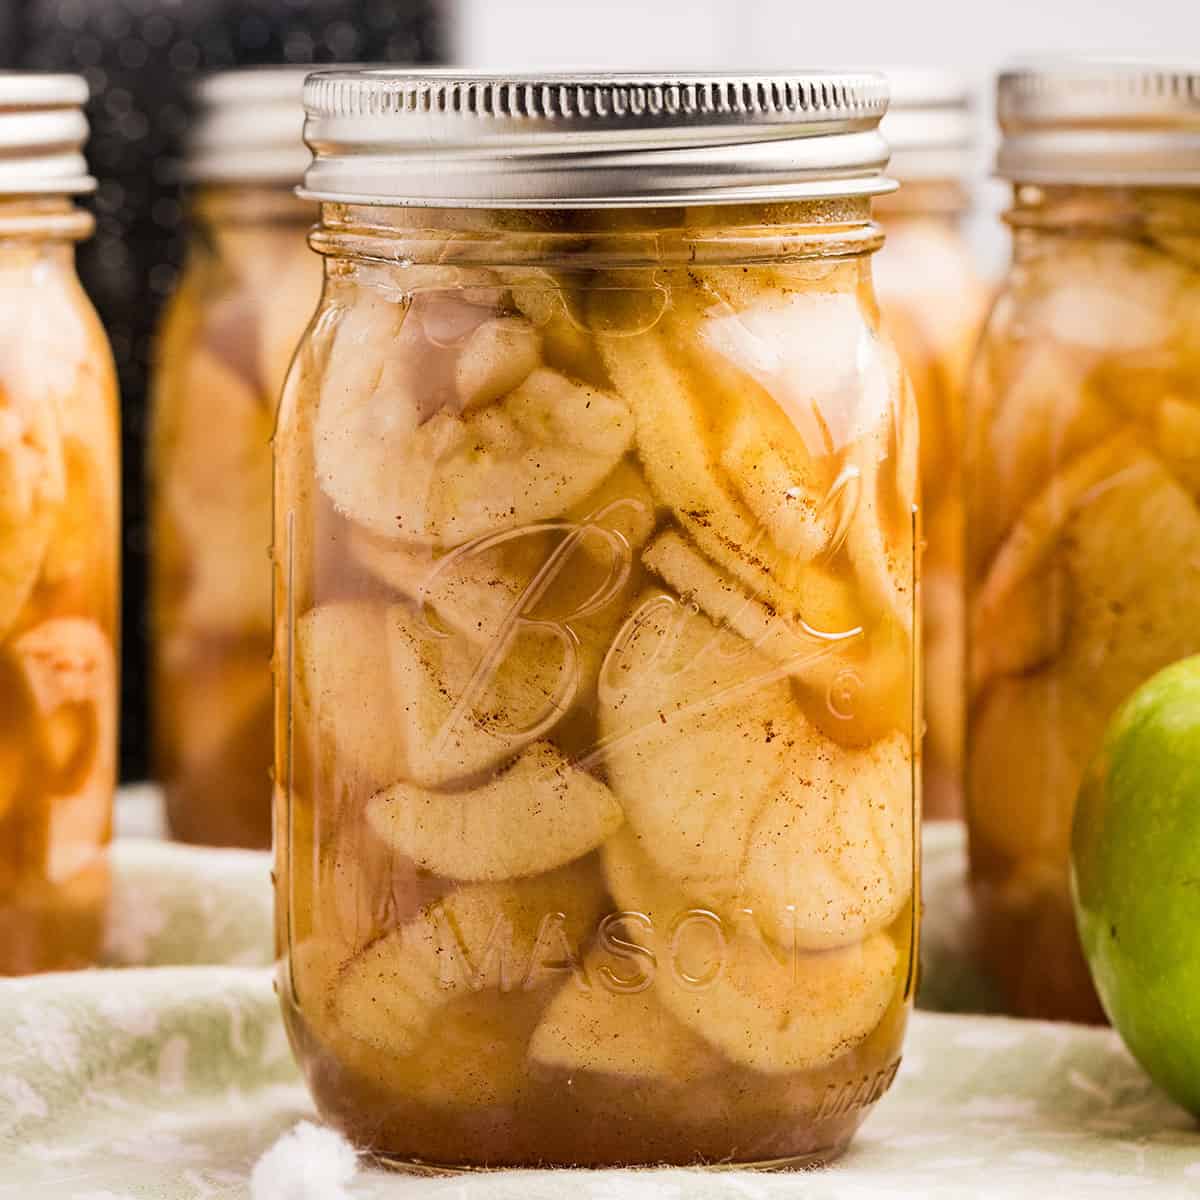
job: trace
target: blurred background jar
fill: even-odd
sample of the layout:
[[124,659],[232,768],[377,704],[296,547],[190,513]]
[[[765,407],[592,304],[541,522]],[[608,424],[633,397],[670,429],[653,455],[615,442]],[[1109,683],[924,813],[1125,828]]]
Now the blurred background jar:
[[310,79],[308,139],[319,150],[305,182],[323,206],[313,245],[326,257],[326,292],[286,384],[275,443],[278,986],[290,1035],[321,1112],[360,1144],[398,1161],[459,1166],[825,1161],[838,1155],[895,1075],[915,975],[914,798],[917,413],[896,354],[881,332],[869,263],[881,240],[870,197],[890,187],[876,124],[887,95],[879,75],[551,77],[543,83],[454,73],[363,72]]
[[967,368],[985,313],[989,292],[980,275],[966,229],[971,210],[978,140],[969,84],[961,76],[936,70],[888,69],[891,98],[882,128],[893,154],[889,172],[902,184],[897,192],[879,199],[876,209],[887,239],[873,266],[885,323],[900,351],[916,392],[921,421],[921,470],[924,549],[922,567],[922,680],[925,708],[925,732],[922,749],[923,811],[925,818],[960,817],[965,688],[964,661],[962,411]]
[[1071,920],[1066,857],[1076,791],[1111,714],[1138,684],[1170,662],[1200,650],[1200,148],[1200,74],[1129,63],[1087,62],[1010,72],[998,83],[999,173],[1012,182],[1013,265],[992,313],[972,374],[967,419],[967,556],[970,696],[966,765],[971,871],[985,958],[1017,1013],[1051,1018],[1102,1019]]
[[271,438],[277,400],[294,348],[315,308],[321,285],[321,261],[306,244],[317,206],[294,195],[310,155],[303,143],[301,92],[307,68],[258,68],[216,74],[198,85],[198,119],[186,168],[191,191],[192,244],[179,285],[165,312],[155,367],[150,463],[152,495],[152,618],[154,662],[154,742],[156,773],[164,788],[170,830],[176,838],[199,843],[264,847],[270,842],[271,682],[271,609],[269,555],[271,512]]
[[0,0],[0,66],[82,74],[90,85],[88,157],[100,185],[89,204],[96,217],[96,234],[79,247],[79,274],[101,317],[114,351],[122,400],[123,576],[122,688],[120,774],[128,782],[150,776],[149,518],[146,479],[150,367],[163,308],[183,266],[189,233],[180,165],[194,126],[194,85],[204,74],[258,64],[293,65],[354,61],[437,62],[445,55],[445,5],[438,0],[127,0]]
[[0,141],[6,149],[0,167],[0,975],[66,969],[92,964],[100,952],[109,887],[106,846],[110,835],[116,769],[119,476],[117,391],[112,357],[101,325],[74,271],[75,243],[91,234],[93,219],[75,206],[74,197],[94,189],[84,158],[86,83],[76,76],[0,74]]

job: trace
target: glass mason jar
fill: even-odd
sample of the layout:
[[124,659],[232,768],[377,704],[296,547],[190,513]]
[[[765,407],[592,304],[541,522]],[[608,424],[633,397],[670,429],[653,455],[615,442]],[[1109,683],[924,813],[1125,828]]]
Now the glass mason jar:
[[[912,989],[915,945],[914,700],[916,413],[894,353],[880,334],[869,261],[881,238],[868,209],[887,153],[875,129],[886,92],[880,76],[835,75],[726,80],[568,77],[535,84],[437,73],[367,72],[310,79],[308,136],[317,153],[305,186],[324,203],[313,245],[326,257],[324,299],[288,378],[276,436],[277,892],[282,954],[279,987],[289,1032],[323,1116],[376,1153],[397,1162],[467,1166],[820,1161],[836,1156],[895,1075]],[[726,150],[676,176],[680,152],[715,113],[728,126]],[[515,111],[525,140],[520,174],[504,172]],[[754,164],[737,179],[721,175],[741,157]]]
[[1076,937],[1068,885],[1068,847],[1077,788],[1113,711],[1142,681],[1176,659],[1200,651],[1200,160],[1190,133],[1199,114],[1197,77],[1126,66],[1091,65],[1007,75],[1000,82],[1001,173],[1014,181],[1012,270],[993,310],[974,370],[968,408],[967,576],[970,627],[967,771],[972,875],[984,956],[1014,1011],[1063,1019],[1103,1019]]
[[115,372],[106,338],[74,271],[74,243],[91,233],[93,221],[71,198],[94,187],[84,160],[86,83],[76,76],[0,74],[0,139],[6,150],[0,166],[0,975],[75,968],[93,964],[101,949],[109,889],[107,857],[115,783],[117,696],[119,458]]
[[882,128],[893,154],[889,170],[902,187],[877,203],[876,212],[885,229],[886,243],[874,266],[883,318],[913,384],[920,414],[923,553],[921,574],[923,689],[925,728],[922,750],[923,814],[926,818],[961,817],[965,678],[963,547],[962,407],[968,364],[985,315],[989,291],[977,270],[965,227],[971,203],[970,182],[974,167],[975,127],[967,84],[954,74],[924,70],[888,71],[891,100]]
[[208,78],[199,87],[200,116],[190,152],[192,238],[185,270],[165,314],[157,353],[151,449],[155,773],[164,788],[171,833],[189,842],[264,847],[270,843],[270,766],[272,733],[270,568],[271,438],[277,401],[290,359],[320,295],[320,261],[306,243],[317,207],[294,196],[310,154],[303,145],[301,91],[307,68],[228,71]]

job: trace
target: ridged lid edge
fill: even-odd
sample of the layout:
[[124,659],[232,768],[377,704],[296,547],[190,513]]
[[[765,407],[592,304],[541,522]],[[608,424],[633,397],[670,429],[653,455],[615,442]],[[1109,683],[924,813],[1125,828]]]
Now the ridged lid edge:
[[1190,187],[1200,185],[1200,66],[1150,60],[1085,58],[1019,65],[1002,73],[997,82],[997,117],[1003,136],[997,155],[997,175],[1027,183],[1114,186]]
[[304,101],[309,117],[332,119],[424,113],[436,113],[481,119],[526,119],[555,122],[623,120],[681,117],[691,124],[698,115],[724,119],[776,115],[784,119],[813,121],[881,117],[888,106],[887,79],[871,73],[806,73],[802,75],[729,75],[681,74],[670,76],[618,74],[499,76],[450,72],[382,70],[355,72],[318,72],[305,83]]
[[887,106],[887,79],[872,72],[617,74],[598,73],[505,76],[448,70],[372,69],[314,74],[305,85],[306,140],[315,153],[301,193],[316,199],[349,202],[485,208],[598,207],[733,203],[877,193],[894,187],[882,174],[889,152],[878,127]]

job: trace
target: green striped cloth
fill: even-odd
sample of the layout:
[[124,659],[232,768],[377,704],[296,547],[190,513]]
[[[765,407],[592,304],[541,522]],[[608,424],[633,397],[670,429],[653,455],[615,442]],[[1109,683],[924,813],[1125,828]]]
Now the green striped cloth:
[[[251,1196],[250,1171],[264,1152],[300,1120],[316,1119],[287,1046],[272,989],[269,865],[265,854],[184,849],[151,839],[125,839],[114,847],[116,888],[106,970],[0,982],[0,1200],[240,1200]],[[364,1166],[345,1191],[350,1197],[416,1200],[856,1200],[860,1198],[1073,1197],[1200,1196],[1200,1140],[1189,1117],[1156,1092],[1111,1032],[966,1014],[991,1007],[989,992],[970,966],[962,885],[963,837],[953,826],[934,826],[926,834],[924,1008],[913,1020],[901,1073],[843,1161],[826,1171],[788,1174],[671,1171],[495,1173],[437,1179],[398,1176]],[[290,1200],[333,1200],[327,1192],[282,1192]]]

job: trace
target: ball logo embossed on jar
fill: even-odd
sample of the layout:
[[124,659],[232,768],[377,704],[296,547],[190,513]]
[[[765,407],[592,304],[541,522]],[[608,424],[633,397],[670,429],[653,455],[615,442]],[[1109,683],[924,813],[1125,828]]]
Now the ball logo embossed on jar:
[[[457,726],[486,692],[518,639],[529,638],[558,646],[558,673],[542,711],[527,714],[518,725],[514,716],[508,732],[531,740],[551,728],[572,705],[583,680],[580,641],[573,624],[603,612],[621,598],[633,570],[633,550],[624,531],[611,527],[614,519],[628,519],[639,525],[652,521],[654,515],[646,503],[636,498],[624,498],[608,503],[580,523],[551,522],[485,535],[462,545],[443,556],[416,589],[415,599],[423,633],[435,639],[465,636],[462,630],[475,620],[469,635],[481,657],[464,691],[454,700],[449,719],[433,734],[432,753],[441,753],[452,737]],[[547,556],[527,579],[514,581],[518,591],[503,590],[512,600],[481,621],[477,607],[469,613],[455,607],[468,597],[459,594],[463,579],[479,578],[475,563],[493,558],[492,551],[531,538],[539,548],[546,545],[548,535],[558,536]],[[583,570],[586,584],[565,598],[560,583],[566,574]],[[447,629],[437,620],[441,613],[452,623]],[[550,653],[548,644],[538,652]]]

